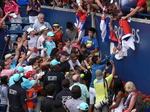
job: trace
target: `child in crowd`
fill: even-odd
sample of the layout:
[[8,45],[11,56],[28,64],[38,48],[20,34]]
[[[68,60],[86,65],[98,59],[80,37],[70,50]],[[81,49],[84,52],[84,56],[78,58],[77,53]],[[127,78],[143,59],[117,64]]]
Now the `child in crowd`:
[[77,47],[80,51],[80,40],[78,40],[78,37],[75,37],[75,43],[72,44],[72,47]]
[[55,23],[53,24],[53,28],[52,32],[53,32],[55,36],[54,35],[54,40],[55,42],[60,41],[62,41],[63,31],[62,31],[60,26],[59,28],[59,23]]
[[46,48],[45,52],[46,50],[46,55],[49,57],[53,48],[56,48],[56,45],[54,41],[54,33],[52,32],[48,32],[47,34],[47,38],[46,36],[44,43],[44,47]]
[[63,47],[63,51],[65,51],[69,54],[71,54],[71,48],[72,50],[71,41],[69,38],[67,38],[64,40],[65,46]]
[[90,54],[90,52],[86,49],[86,45],[85,44],[81,44],[80,47],[81,54],[83,57],[83,59],[87,58]]
[[64,45],[63,41],[58,41],[57,44],[57,48],[59,53],[61,53],[63,51],[63,47]]

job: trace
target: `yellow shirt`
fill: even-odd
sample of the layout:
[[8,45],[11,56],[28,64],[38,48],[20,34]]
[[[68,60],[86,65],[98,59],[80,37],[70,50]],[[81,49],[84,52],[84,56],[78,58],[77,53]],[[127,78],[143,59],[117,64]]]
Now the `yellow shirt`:
[[96,103],[100,102],[104,100],[108,97],[107,86],[108,83],[108,89],[109,87],[113,77],[112,73],[110,76],[109,74],[109,76],[105,78],[107,82],[107,85],[105,81],[105,88],[104,85],[104,80],[103,79],[99,80],[95,79],[94,82],[94,86],[96,93]]

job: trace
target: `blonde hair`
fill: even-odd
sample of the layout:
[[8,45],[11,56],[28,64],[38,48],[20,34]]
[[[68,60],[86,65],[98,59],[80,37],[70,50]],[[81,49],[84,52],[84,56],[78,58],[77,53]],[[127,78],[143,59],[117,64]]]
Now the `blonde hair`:
[[125,84],[125,90],[128,92],[132,92],[136,90],[136,88],[133,82],[129,81]]

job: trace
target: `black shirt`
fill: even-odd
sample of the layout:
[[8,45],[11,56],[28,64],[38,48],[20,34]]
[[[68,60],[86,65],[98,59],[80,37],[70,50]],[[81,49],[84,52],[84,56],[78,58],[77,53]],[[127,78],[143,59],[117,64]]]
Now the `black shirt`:
[[65,78],[63,74],[56,70],[52,70],[45,75],[43,83],[44,87],[45,88],[48,84],[53,83],[56,85],[56,94],[55,95],[61,91],[62,90],[62,86],[61,82],[62,84],[62,80],[66,79]]
[[48,97],[44,97],[41,103],[41,111],[44,112],[51,112],[53,106],[54,100],[53,98]]
[[9,87],[9,103],[10,107],[18,106],[19,107],[22,109],[23,109],[22,104],[25,104],[27,101],[27,95],[26,90],[22,88],[20,84],[13,84],[13,85]]
[[57,94],[56,99],[57,100],[63,101],[62,102],[63,104],[68,100],[72,98],[71,96],[71,92],[70,89],[63,89],[62,91]]
[[65,73],[70,71],[70,63],[69,65],[68,61],[64,61],[66,62],[62,62],[60,63],[60,67],[59,71],[64,74],[65,74]]

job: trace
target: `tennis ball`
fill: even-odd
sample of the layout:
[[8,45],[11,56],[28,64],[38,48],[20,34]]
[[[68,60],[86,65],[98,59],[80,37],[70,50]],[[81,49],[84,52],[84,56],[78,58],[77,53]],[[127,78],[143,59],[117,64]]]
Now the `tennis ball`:
[[92,67],[90,66],[86,67],[89,69]]
[[67,76],[69,73],[70,72],[66,72]]
[[91,44],[87,44],[86,47],[89,48],[93,45]]
[[80,74],[80,77],[83,78],[84,76],[84,74]]

